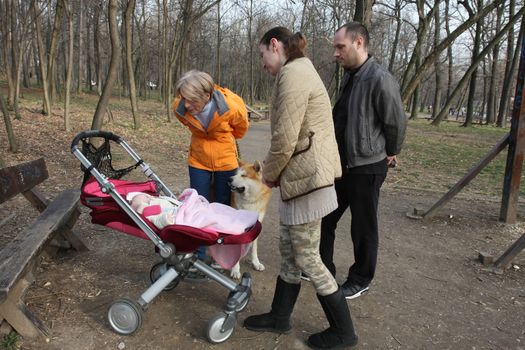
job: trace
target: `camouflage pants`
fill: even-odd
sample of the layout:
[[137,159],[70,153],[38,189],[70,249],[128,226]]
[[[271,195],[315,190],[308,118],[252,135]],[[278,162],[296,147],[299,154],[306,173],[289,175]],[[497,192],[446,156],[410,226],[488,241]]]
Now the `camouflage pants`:
[[320,234],[320,226],[321,220],[317,220],[309,223],[297,225],[286,225],[280,224],[280,242],[279,247],[282,259],[281,264],[280,276],[287,283],[297,284],[301,282],[300,276],[302,271],[309,276],[317,293],[322,296],[329,295],[337,291],[338,287],[336,280],[322,262],[319,252]]

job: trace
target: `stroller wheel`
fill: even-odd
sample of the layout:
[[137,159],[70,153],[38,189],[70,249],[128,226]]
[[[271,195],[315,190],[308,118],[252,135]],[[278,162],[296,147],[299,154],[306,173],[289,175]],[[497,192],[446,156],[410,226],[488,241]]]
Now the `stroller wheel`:
[[210,320],[208,324],[207,337],[210,342],[215,344],[224,342],[230,337],[233,332],[234,328],[236,324],[236,319],[235,314],[230,314],[220,313]]
[[128,335],[133,333],[140,328],[142,322],[143,310],[141,306],[135,301],[128,299],[118,299],[112,303],[108,310],[108,320],[113,330],[118,333],[124,335]]
[[[240,312],[243,311],[249,302],[250,298],[248,296],[235,310],[236,312]],[[230,300],[235,294],[234,293],[236,292],[230,292],[230,294],[228,296],[228,304]]]
[[247,305],[249,301],[249,298],[245,298],[247,299],[240,305],[239,306],[236,310],[237,312],[241,312]]
[[[168,267],[166,263],[161,262],[154,265],[153,266],[150,271],[150,280],[152,284],[156,282],[168,269]],[[173,289],[178,285],[181,280],[181,276],[179,275],[162,290],[167,291],[169,291]]]

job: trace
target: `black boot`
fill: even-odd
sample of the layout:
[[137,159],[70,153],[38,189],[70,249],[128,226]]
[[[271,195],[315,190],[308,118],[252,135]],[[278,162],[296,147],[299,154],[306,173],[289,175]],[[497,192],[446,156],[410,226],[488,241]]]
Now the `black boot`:
[[348,347],[356,345],[358,341],[358,337],[355,333],[348,305],[340,288],[334,293],[327,296],[323,296],[317,295],[330,325],[328,329],[310,336],[307,343],[312,349],[334,349]]
[[247,317],[244,322],[244,327],[250,330],[257,331],[266,331],[278,333],[289,333],[291,330],[290,318],[300,290],[300,284],[290,284],[278,277],[277,280],[271,310],[269,313],[251,316]]

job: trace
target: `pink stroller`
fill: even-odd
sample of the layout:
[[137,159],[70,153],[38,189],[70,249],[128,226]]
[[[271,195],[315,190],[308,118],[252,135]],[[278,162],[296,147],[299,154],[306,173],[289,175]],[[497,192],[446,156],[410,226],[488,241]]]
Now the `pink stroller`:
[[[251,276],[245,272],[239,284],[215,270],[196,258],[194,253],[199,246],[226,245],[230,248],[245,245],[256,239],[261,230],[261,224],[257,220],[243,232],[235,234],[221,232],[184,225],[169,225],[159,230],[143,216],[134,211],[125,199],[126,195],[131,192],[142,192],[155,196],[161,194],[173,198],[177,198],[152,170],[122,138],[109,132],[93,130],[79,133],[72,142],[71,151],[81,163],[81,167],[85,174],[82,187],[81,202],[91,209],[92,222],[106,226],[131,235],[152,241],[162,260],[151,268],[150,274],[151,286],[135,300],[125,298],[114,301],[108,309],[108,320],[112,329],[119,334],[130,335],[140,328],[144,312],[153,299],[164,290],[172,290],[186,276],[190,268],[196,269],[230,291],[223,311],[208,322],[207,337],[211,343],[220,343],[230,338],[236,324],[237,313],[243,310],[248,303],[251,295]],[[114,169],[112,164],[111,143],[120,145],[136,163],[124,169]],[[139,166],[150,180],[143,182],[133,182],[119,179]],[[95,138],[101,140],[101,145],[97,147],[89,141]],[[81,141],[82,147],[77,146]]]

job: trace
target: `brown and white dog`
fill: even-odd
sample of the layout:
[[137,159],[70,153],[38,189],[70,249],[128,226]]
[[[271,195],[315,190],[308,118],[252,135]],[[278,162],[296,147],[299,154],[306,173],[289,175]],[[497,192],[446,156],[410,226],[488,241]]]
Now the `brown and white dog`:
[[[233,202],[236,208],[248,210],[258,213],[258,219],[262,224],[271,195],[271,189],[262,182],[262,168],[260,163],[256,161],[252,164],[239,161],[239,168],[234,176],[230,177],[230,188],[234,195]],[[249,259],[254,269],[260,271],[265,269],[264,265],[259,261],[257,251],[257,239],[253,241],[249,254]],[[230,272],[231,277],[237,279],[241,277],[239,261]]]

